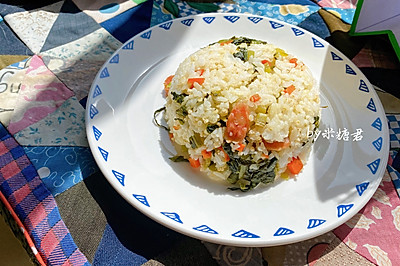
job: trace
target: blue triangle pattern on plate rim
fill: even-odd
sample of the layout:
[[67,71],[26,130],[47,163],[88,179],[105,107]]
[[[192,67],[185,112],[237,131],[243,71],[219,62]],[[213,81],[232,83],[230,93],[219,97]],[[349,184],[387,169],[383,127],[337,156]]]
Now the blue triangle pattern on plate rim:
[[375,140],[372,142],[373,146],[378,150],[376,151],[381,151],[382,147],[383,141],[382,137],[379,137],[379,138]]
[[152,30],[150,30],[140,35],[140,37],[146,39],[150,39],[151,37]]
[[97,127],[93,126],[92,127],[94,136],[97,142],[99,140],[102,134],[102,133]]
[[331,51],[332,60],[339,61],[343,60],[343,59],[333,52]]
[[181,23],[186,26],[189,26],[190,27],[192,23],[194,20],[195,19],[184,19],[186,20],[182,20]]
[[367,84],[363,81],[365,80],[360,79],[360,83],[359,88],[360,91],[369,92],[369,90]]
[[337,215],[339,219],[342,216],[351,209],[354,205],[355,204],[343,204],[338,206],[337,207],[337,212],[338,210]]
[[90,107],[89,114],[91,119],[93,119],[99,112],[97,108],[92,104]]
[[123,187],[124,185],[124,183],[125,175],[115,170],[112,170],[112,172],[117,179],[120,183]]
[[382,122],[380,118],[379,117],[370,125],[380,131],[382,130]]
[[117,54],[111,58],[109,62],[112,63],[118,64],[119,62],[119,54]]
[[204,21],[208,24],[211,24],[215,19],[215,17],[204,17],[203,20]]
[[372,162],[368,164],[367,165],[367,166],[373,174],[377,174],[376,173],[379,167],[380,163],[380,158],[377,159]]
[[362,195],[367,188],[368,188],[369,184],[369,182],[366,182],[356,185],[356,189],[359,195],[359,196],[363,196]]
[[92,97],[94,98],[102,94],[102,92],[99,86],[97,85],[96,84]]
[[232,234],[232,236],[240,238],[259,238],[261,237],[257,235],[249,232],[248,231],[241,229],[243,230],[240,230]]
[[158,26],[161,28],[166,29],[164,30],[169,30],[171,27],[173,23],[174,22],[169,21],[171,22],[164,23]]
[[270,23],[272,28],[274,29],[278,29],[279,28],[284,27],[284,25],[276,22],[274,21],[269,21],[269,23]]
[[122,47],[122,49],[127,50],[133,50],[134,48],[134,40],[133,40],[129,42]]
[[309,223],[308,224],[307,229],[311,229],[319,226],[326,222],[326,220],[322,219],[309,219]]
[[177,213],[169,212],[161,212],[161,214],[162,214],[170,219],[171,219],[179,223],[183,224],[182,220],[181,220],[179,215]]
[[322,43],[313,37],[312,36],[313,46],[316,48],[323,48],[324,46]]
[[193,228],[193,229],[198,231],[212,234],[218,234],[218,232],[210,228],[209,226],[205,225],[200,225],[202,226],[194,227]]
[[150,206],[147,199],[144,195],[132,194],[133,197],[139,201],[139,202],[148,207],[150,207]]
[[106,66],[101,72],[100,74],[100,78],[106,78],[110,76],[109,72]]
[[234,23],[240,19],[240,17],[238,16],[224,16],[224,18],[232,23]]
[[356,75],[356,73],[347,63],[346,66],[345,70],[346,74],[355,75]]
[[104,160],[107,162],[108,158],[109,152],[108,152],[102,148],[98,146],[98,148]]
[[263,18],[257,17],[248,17],[248,19],[252,22],[256,24],[263,20]]
[[376,109],[376,108],[375,104],[372,98],[371,98],[367,106],[368,109],[374,112],[378,111]]
[[304,32],[302,30],[292,27],[292,31],[294,32],[295,36],[300,36],[304,34]]
[[292,234],[295,232],[292,230],[287,228],[281,227],[274,233],[274,236],[279,236]]

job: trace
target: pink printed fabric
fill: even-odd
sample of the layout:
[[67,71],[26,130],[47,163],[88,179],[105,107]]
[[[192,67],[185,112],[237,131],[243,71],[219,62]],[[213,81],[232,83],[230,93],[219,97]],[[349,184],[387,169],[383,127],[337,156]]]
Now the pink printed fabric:
[[352,8],[356,8],[357,0],[322,0],[318,2],[318,6],[319,5],[322,7],[339,8],[348,9]]
[[35,55],[31,60],[24,79],[22,83],[15,109],[9,125],[8,129],[11,134],[14,134],[22,130],[39,121],[56,110],[69,98],[73,96],[73,92],[69,89],[47,68],[42,60],[39,56]]
[[334,233],[345,243],[351,248],[371,261],[379,265],[400,265],[400,200],[394,187],[387,170],[379,187],[372,198],[364,208],[356,215],[340,227],[334,230]]

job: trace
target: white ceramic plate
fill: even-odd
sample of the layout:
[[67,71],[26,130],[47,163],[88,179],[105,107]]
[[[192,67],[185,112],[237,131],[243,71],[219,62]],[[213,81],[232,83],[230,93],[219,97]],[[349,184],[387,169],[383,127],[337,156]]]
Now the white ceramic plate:
[[[214,13],[177,19],[152,27],[129,40],[105,63],[94,81],[88,97],[86,118],[88,139],[93,154],[101,170],[116,191],[136,208],[159,223],[189,236],[211,242],[239,246],[268,246],[286,244],[309,239],[331,230],[345,222],[360,210],[372,196],[379,184],[385,170],[389,151],[388,131],[384,111],[372,86],[358,68],[340,52],[323,40],[301,28],[268,18],[242,14],[228,14]],[[322,110],[321,133],[314,145],[309,161],[297,178],[245,193],[227,190],[225,186],[212,182],[185,163],[172,163],[168,158],[175,154],[166,132],[153,124],[153,112],[165,104],[163,96],[163,81],[169,75],[173,74],[182,60],[196,50],[209,44],[233,36],[243,36],[268,41],[296,56],[308,66],[321,86],[321,106],[328,106]],[[349,140],[339,139],[334,133],[330,138],[322,136],[328,128],[338,132],[348,129]],[[354,141],[352,134],[362,129],[360,141]]]

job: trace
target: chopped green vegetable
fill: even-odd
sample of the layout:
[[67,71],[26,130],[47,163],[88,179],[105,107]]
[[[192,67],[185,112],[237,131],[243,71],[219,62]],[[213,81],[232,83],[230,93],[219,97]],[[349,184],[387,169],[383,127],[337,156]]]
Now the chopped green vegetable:
[[181,104],[184,100],[185,97],[189,95],[184,93],[183,94],[179,94],[175,92],[171,92],[172,96],[173,96],[173,100],[174,100],[179,103]]
[[249,57],[254,57],[255,53],[253,50],[248,50],[247,53],[247,61],[251,58]]
[[233,41],[232,43],[238,46],[239,45],[243,43],[246,43],[247,45],[254,44],[266,44],[266,42],[254,39],[252,39],[245,37],[232,37]]
[[277,158],[275,157],[271,159],[266,159],[255,161],[249,155],[243,156],[239,156],[237,152],[233,152],[231,148],[229,143],[225,143],[223,146],[224,151],[229,155],[230,159],[227,163],[231,172],[230,176],[228,177],[228,181],[233,184],[238,186],[228,188],[235,191],[239,189],[244,192],[245,192],[254,188],[259,184],[262,183],[266,184],[271,183],[274,181],[276,175],[275,170],[277,166]]
[[236,58],[237,58],[241,59],[244,62],[248,61],[247,60],[247,49],[242,47],[239,47],[235,53],[232,55]]
[[165,105],[164,107],[160,108],[154,112],[153,117],[153,119],[155,123],[158,127],[160,127],[168,131],[168,132],[170,131],[169,128],[163,125],[160,125],[162,124],[158,122],[157,117],[160,113],[166,110],[166,109]]
[[321,117],[318,116],[314,117],[314,121],[313,124],[314,124],[316,128],[318,128],[320,123],[320,118]]
[[216,124],[211,124],[213,125],[207,125],[207,132],[211,134],[211,133],[216,129],[220,127]]
[[192,148],[195,149],[202,146],[203,144],[203,142],[199,134],[197,133],[194,134],[194,135],[189,138],[189,141]]
[[276,49],[275,58],[279,55],[283,57],[289,56],[288,55],[283,49],[277,48]]
[[256,125],[263,126],[266,124],[267,124],[268,119],[268,115],[264,113],[258,113],[256,114],[255,123]]
[[176,110],[177,115],[184,117],[186,117],[188,114],[188,112],[185,106],[183,104],[181,107]]
[[178,118],[173,119],[177,121],[182,125],[186,122],[182,119],[180,118]]
[[182,156],[178,155],[175,156],[169,158],[169,159],[174,162],[187,162],[189,161]]

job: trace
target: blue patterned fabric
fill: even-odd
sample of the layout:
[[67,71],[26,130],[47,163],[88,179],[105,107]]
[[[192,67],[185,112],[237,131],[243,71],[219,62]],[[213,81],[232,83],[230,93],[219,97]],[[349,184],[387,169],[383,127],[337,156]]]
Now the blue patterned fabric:
[[[142,14],[147,14],[151,13],[152,8],[152,4],[151,0],[146,2],[112,18],[100,24],[103,27],[115,37],[120,41],[124,43],[133,36],[149,27],[150,25],[149,21],[144,18],[146,17]],[[136,25],[133,29],[130,25]]]
[[100,243],[93,262],[93,266],[98,266],[121,265],[119,266],[141,265],[149,260],[139,255],[134,253],[126,248],[122,244],[116,236],[111,227],[107,224],[105,229],[104,234]]
[[33,55],[33,52],[21,42],[21,41],[14,33],[5,22],[3,18],[1,16],[0,19],[0,38],[2,42],[0,46],[0,55],[2,54],[13,55]]
[[24,147],[25,152],[37,170],[41,178],[44,183],[54,196],[56,196],[85,179],[87,177],[98,171],[98,168],[92,156],[90,149],[85,147],[78,147],[70,146],[72,147],[55,146],[51,147],[41,146],[35,147]]

